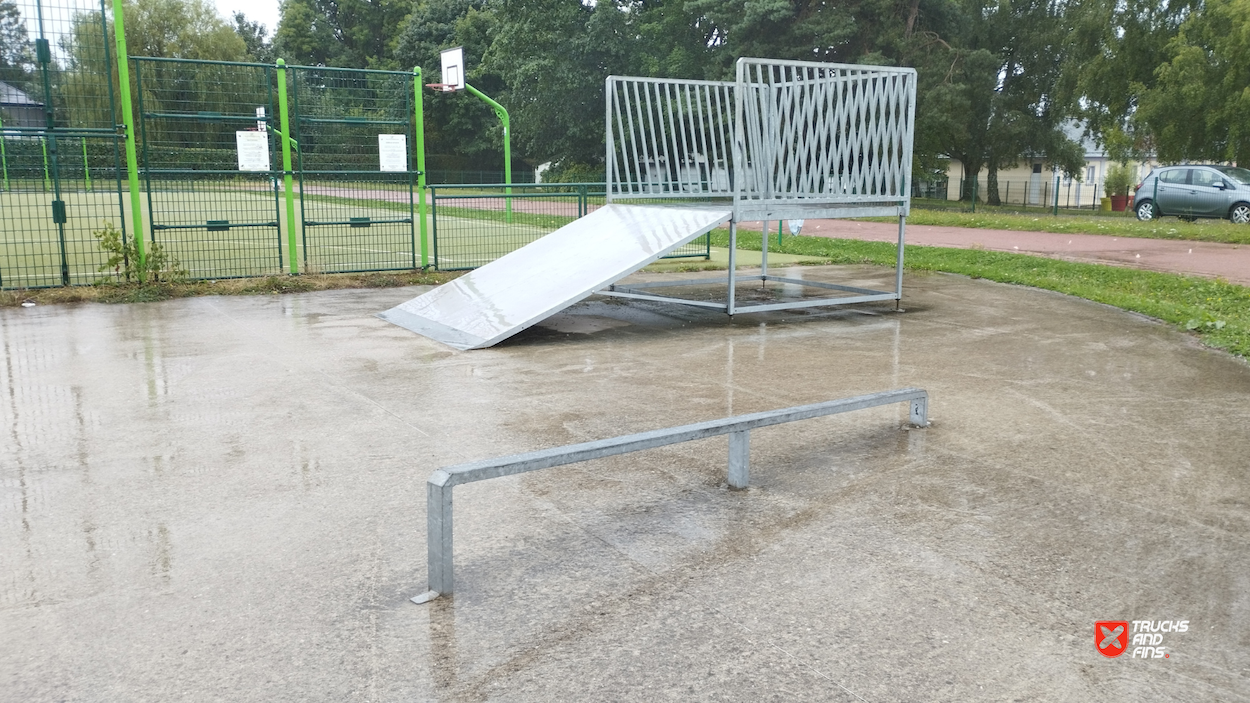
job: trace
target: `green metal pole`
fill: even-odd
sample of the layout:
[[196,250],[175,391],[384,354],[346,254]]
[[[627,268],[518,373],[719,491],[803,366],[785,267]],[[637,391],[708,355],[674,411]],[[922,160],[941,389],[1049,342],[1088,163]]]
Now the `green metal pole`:
[[1054,201],[1053,212],[1053,216],[1058,216],[1059,188],[1060,184],[1058,175],[1056,175],[1055,180]]
[[291,130],[288,112],[286,77],[286,65],[284,60],[279,58],[276,62],[279,106],[282,134],[282,163],[284,178],[284,194],[287,217],[289,274],[299,274],[295,221],[291,155]]
[[7,156],[5,150],[3,132],[3,123],[1,118],[0,121],[0,169],[3,173],[3,190],[9,190],[9,181],[7,169]]
[[[511,196],[511,186],[512,180],[510,150],[510,120],[507,110],[501,105],[472,86],[466,83],[465,86],[468,91],[481,99],[491,106],[502,123],[503,129],[504,162],[505,168],[505,192],[507,196]],[[512,218],[511,197],[506,197],[506,221],[511,224]]]
[[82,144],[85,183],[85,187],[88,192],[92,190],[89,170],[89,166],[86,142],[85,137],[81,138]]
[[46,138],[40,137],[43,157],[44,171],[44,181],[45,191],[52,190],[49,172],[49,167],[47,151],[47,142]]
[[117,50],[117,59],[121,108],[125,131],[127,168],[134,242],[137,257],[140,282],[144,280],[146,268],[146,252],[137,162],[134,121],[124,23],[123,0],[113,0],[115,42]]
[[423,270],[429,267],[429,253],[427,213],[426,208],[426,176],[424,138],[422,68],[418,66],[413,68],[415,133],[414,138],[414,146],[416,153],[416,168],[418,172],[418,208],[421,266]]

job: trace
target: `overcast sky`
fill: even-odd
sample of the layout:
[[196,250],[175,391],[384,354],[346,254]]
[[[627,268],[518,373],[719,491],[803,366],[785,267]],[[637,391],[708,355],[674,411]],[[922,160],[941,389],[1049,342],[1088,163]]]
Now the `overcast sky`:
[[279,10],[279,0],[215,0],[215,4],[220,14],[226,19],[232,21],[233,14],[237,11],[241,11],[252,21],[256,21],[265,25],[271,40],[278,24]]

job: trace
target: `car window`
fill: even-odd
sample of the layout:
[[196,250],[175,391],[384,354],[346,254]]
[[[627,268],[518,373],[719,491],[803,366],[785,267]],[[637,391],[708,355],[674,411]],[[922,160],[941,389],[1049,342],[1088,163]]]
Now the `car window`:
[[1191,185],[1212,187],[1223,182],[1222,177],[1214,171],[1203,169],[1192,169]]
[[1213,167],[1218,171],[1222,173],[1235,182],[1245,185],[1250,185],[1250,169],[1235,167]]
[[1177,184],[1183,184],[1186,182],[1189,169],[1170,169],[1172,170],[1163,171],[1160,176],[1160,181],[1164,183]]

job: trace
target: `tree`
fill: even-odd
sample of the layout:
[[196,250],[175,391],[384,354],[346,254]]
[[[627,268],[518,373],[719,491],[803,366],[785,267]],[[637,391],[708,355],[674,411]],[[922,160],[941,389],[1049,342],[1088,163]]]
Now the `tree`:
[[1054,89],[1062,68],[1059,57],[1067,35],[1063,5],[1045,0],[998,1],[966,0],[961,6],[961,30],[948,41],[934,46],[922,64],[923,110],[918,110],[917,143],[930,152],[941,152],[961,161],[966,175],[964,198],[972,198],[972,185],[982,168],[987,169],[987,201],[998,204],[997,170],[1015,165],[1022,156],[1041,157],[1052,167],[1074,176],[1085,163],[1079,147],[1063,133],[1062,124],[1072,109]]
[[0,80],[22,89],[29,87],[28,82],[33,72],[34,57],[32,47],[19,9],[14,0],[0,0]]
[[400,32],[412,8],[410,0],[282,0],[279,23],[274,39],[277,53],[289,62],[296,64],[358,68],[392,69],[398,67],[393,55]]
[[243,40],[207,0],[128,0],[124,5],[127,44],[130,55],[141,56],[230,61],[246,61],[249,55]]
[[1139,108],[1130,123],[1136,130],[1150,134],[1159,158],[1167,163],[1186,160],[1234,161],[1240,165],[1250,165],[1250,0],[1208,0],[1204,10],[1190,14],[1166,48],[1168,59],[1155,69],[1156,85],[1139,92]]
[[630,74],[638,64],[631,22],[634,17],[628,9],[603,1],[592,6],[569,0],[503,0],[492,10],[499,20],[494,39],[483,63],[488,70],[499,75],[507,87],[503,101],[513,117],[515,140],[525,154],[536,162],[551,160],[590,164],[602,163],[604,148],[604,79],[611,74]]
[[1117,160],[1140,156],[1151,150],[1148,133],[1136,131],[1130,119],[1137,110],[1142,94],[1156,85],[1156,68],[1169,60],[1168,46],[1185,20],[1201,8],[1203,0],[1087,0],[1067,6],[1070,32],[1061,54],[1067,57],[1056,87],[1062,101],[1079,106],[1076,115],[1085,122],[1089,133]]
[[232,18],[234,23],[234,31],[243,41],[248,53],[254,61],[265,63],[273,63],[275,59],[273,43],[268,37],[268,32],[266,26],[258,22],[248,20],[245,14],[241,12],[235,12]]

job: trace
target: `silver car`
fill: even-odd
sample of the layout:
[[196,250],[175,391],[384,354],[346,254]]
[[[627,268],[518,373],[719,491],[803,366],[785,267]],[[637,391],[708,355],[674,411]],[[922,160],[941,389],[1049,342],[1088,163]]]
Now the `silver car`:
[[1150,172],[1135,188],[1134,210],[1139,220],[1147,221],[1166,215],[1190,221],[1200,218],[1213,218],[1228,219],[1237,224],[1250,224],[1250,169],[1226,166],[1202,165],[1187,165],[1157,168]]

